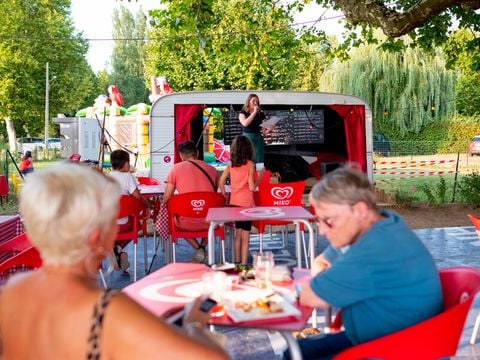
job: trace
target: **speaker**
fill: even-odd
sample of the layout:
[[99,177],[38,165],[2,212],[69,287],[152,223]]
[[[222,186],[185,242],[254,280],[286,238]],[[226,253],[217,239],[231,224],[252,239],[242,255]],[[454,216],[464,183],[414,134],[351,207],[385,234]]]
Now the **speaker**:
[[320,165],[320,177],[321,177],[334,170],[341,166],[341,163],[337,162],[321,162]]

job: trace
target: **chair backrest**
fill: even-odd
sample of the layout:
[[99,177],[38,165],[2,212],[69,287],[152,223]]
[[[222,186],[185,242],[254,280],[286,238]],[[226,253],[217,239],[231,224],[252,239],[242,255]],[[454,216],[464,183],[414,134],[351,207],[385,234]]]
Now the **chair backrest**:
[[39,253],[36,248],[33,246],[27,249],[8,259],[0,264],[0,284],[4,284],[13,273],[32,270],[41,267],[42,263],[42,260]]
[[219,207],[223,207],[225,203],[225,199],[222,194],[214,192],[190,192],[176,195],[169,199],[167,206],[169,216],[181,216],[189,218],[206,218],[209,208]]
[[302,200],[305,187],[305,181],[299,181],[297,182],[293,182],[276,184],[264,183],[260,183],[259,186],[258,198],[259,202],[255,205],[262,206],[302,206],[303,204]]
[[0,197],[5,197],[9,194],[9,190],[8,183],[5,176],[4,175],[0,175]]
[[473,224],[478,234],[480,231],[480,217],[475,216],[470,214],[467,214],[467,215]]
[[148,177],[138,177],[137,179],[140,184],[145,185],[159,185],[161,184],[160,181],[154,178]]
[[121,218],[129,216],[139,217],[144,209],[144,207],[141,201],[134,197],[130,195],[121,195],[120,200],[120,206],[119,211],[118,218]]
[[370,358],[374,358],[394,360],[401,359],[419,359],[432,360],[455,355],[467,315],[475,295],[480,290],[480,269],[469,267],[454,267],[439,271],[444,299],[444,309],[440,314],[412,326],[369,342],[363,343],[346,350],[334,357],[335,360],[348,360]]

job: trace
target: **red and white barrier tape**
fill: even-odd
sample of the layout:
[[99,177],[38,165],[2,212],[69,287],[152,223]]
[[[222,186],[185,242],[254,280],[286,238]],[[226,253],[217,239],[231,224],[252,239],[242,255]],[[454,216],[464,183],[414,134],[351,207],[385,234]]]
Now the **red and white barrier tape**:
[[449,171],[374,171],[373,173],[376,175],[414,175],[421,176],[438,175],[450,173],[454,173],[456,171],[453,170]]
[[[427,171],[419,172],[408,172],[408,174],[410,174],[414,173],[415,175],[404,176],[395,178],[377,179],[374,180],[377,182],[396,180],[400,180],[404,179],[411,178],[426,176],[440,175],[447,174],[452,174],[456,172],[453,170],[451,171],[431,171],[425,172]],[[402,174],[399,172],[397,173],[393,173],[395,174]],[[378,175],[378,172],[374,174]],[[404,173],[407,174],[407,172]],[[393,174],[392,173],[388,173],[391,174]]]
[[409,161],[390,161],[374,162],[374,164],[384,164],[403,165],[407,165],[426,164],[435,164],[455,162],[457,160],[423,160],[415,161],[417,160],[413,160]]

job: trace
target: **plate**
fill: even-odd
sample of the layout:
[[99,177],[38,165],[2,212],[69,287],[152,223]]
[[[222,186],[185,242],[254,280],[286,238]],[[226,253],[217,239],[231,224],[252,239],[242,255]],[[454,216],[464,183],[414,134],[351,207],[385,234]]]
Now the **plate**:
[[[301,315],[300,310],[290,303],[283,297],[269,289],[249,289],[247,290],[238,290],[226,292],[224,296],[225,306],[229,317],[235,322],[243,322],[247,321],[273,319]],[[271,303],[271,307],[256,306],[258,300],[264,301],[267,300]],[[247,304],[247,306],[242,306],[243,304]]]
[[231,263],[225,263],[221,264],[213,264],[211,265],[211,269],[217,271],[221,271],[230,270],[235,268],[235,264]]

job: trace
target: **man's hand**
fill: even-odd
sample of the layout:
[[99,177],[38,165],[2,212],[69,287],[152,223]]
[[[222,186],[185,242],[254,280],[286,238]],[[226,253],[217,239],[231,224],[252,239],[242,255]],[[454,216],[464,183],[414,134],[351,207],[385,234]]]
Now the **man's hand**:
[[314,276],[319,273],[327,269],[331,266],[331,263],[322,255],[324,254],[319,254],[314,260],[314,262],[312,266],[312,276]]

